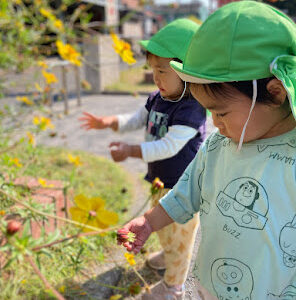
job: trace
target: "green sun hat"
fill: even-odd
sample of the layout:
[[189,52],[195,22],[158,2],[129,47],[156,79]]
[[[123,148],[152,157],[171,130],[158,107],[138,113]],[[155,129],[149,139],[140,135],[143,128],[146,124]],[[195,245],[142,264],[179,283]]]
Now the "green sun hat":
[[260,79],[275,76],[282,82],[287,92],[290,103],[295,118],[296,120],[296,25],[288,16],[271,6],[253,1],[240,1],[226,5],[219,9],[208,18],[193,37],[183,64],[176,62],[171,62],[171,64],[182,80],[190,82],[203,84],[217,82],[221,82],[242,81]]
[[157,56],[167,58],[177,58],[184,61],[187,50],[193,36],[201,26],[196,23],[188,19],[181,18],[175,20],[164,27],[152,36],[150,40],[146,40],[140,41],[140,45],[146,50],[151,53]]

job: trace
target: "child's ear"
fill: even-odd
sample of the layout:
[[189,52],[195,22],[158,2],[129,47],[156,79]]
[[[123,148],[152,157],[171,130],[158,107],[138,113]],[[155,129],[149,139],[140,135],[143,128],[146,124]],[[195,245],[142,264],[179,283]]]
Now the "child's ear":
[[285,101],[287,96],[287,93],[281,81],[275,78],[273,79],[267,83],[266,88],[269,93],[273,96],[274,102],[276,104],[282,105]]

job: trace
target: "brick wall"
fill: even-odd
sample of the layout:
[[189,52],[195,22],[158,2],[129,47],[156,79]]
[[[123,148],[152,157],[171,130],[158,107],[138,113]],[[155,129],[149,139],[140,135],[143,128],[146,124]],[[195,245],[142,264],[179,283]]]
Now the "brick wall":
[[[31,190],[33,200],[41,204],[47,205],[52,203],[54,206],[54,215],[65,218],[69,216],[68,212],[72,201],[73,190],[68,190],[64,182],[60,181],[52,180],[46,180],[46,184],[51,187],[42,187],[39,183],[37,179],[30,177],[24,177],[16,179],[14,184],[25,186]],[[41,228],[44,227],[47,233],[52,232],[57,228],[61,228],[65,222],[50,218],[47,222],[42,222],[42,223],[31,220],[31,232],[33,237],[36,238],[40,237],[41,232]]]

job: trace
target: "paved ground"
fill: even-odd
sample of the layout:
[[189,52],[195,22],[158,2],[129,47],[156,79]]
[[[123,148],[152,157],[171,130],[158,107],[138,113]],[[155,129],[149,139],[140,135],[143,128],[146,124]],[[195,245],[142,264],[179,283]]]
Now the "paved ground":
[[[47,136],[41,137],[40,143],[50,146],[62,146],[70,149],[85,150],[111,159],[108,148],[109,143],[113,141],[123,141],[136,144],[140,143],[143,139],[144,130],[138,130],[130,133],[118,134],[109,129],[105,130],[93,130],[86,132],[81,129],[78,119],[84,111],[90,112],[97,115],[106,115],[123,113],[127,113],[135,110],[144,104],[147,97],[142,95],[137,98],[132,96],[114,95],[97,95],[84,97],[80,108],[76,106],[76,101],[70,101],[70,114],[54,121],[58,135],[54,139]],[[141,160],[128,158],[124,163],[119,163],[133,175],[138,178],[144,174],[146,170],[146,165]],[[200,300],[194,296],[192,282],[190,275],[186,283],[187,292],[186,297],[187,300]],[[62,117],[63,107],[62,103],[56,103],[53,107],[53,111],[59,113]],[[139,198],[134,206],[134,210],[142,204],[140,204],[146,197],[138,191]],[[208,128],[208,132],[213,131],[213,125],[209,123]],[[200,238],[200,232],[197,238],[197,245]]]

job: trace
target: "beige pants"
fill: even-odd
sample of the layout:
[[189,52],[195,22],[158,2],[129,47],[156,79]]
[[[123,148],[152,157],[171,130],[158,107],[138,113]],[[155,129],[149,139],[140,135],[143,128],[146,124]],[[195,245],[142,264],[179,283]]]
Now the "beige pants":
[[[164,276],[165,282],[169,285],[180,285],[185,282],[190,265],[194,243],[197,231],[199,224],[199,215],[197,214],[190,221],[185,224],[174,223],[162,229],[157,232],[159,239],[160,243],[163,248],[165,256],[166,270]],[[165,195],[170,189],[163,189],[158,193],[152,196],[152,206],[158,205],[159,199]]]

